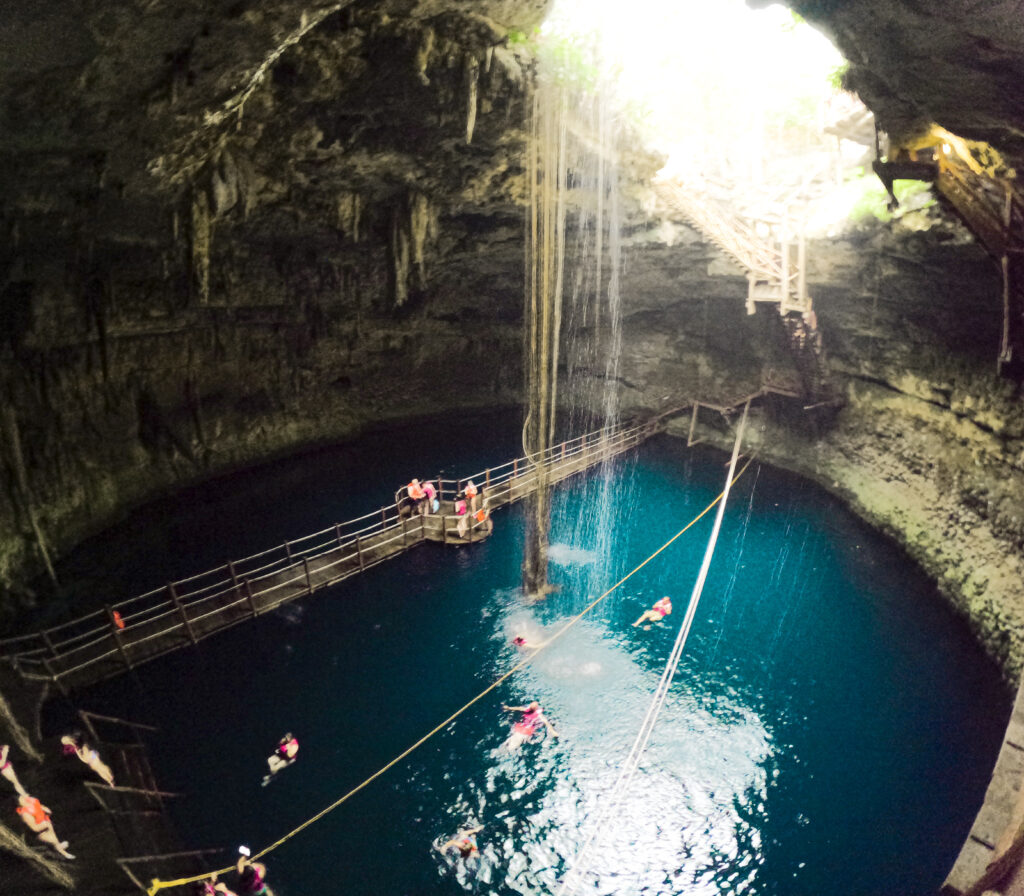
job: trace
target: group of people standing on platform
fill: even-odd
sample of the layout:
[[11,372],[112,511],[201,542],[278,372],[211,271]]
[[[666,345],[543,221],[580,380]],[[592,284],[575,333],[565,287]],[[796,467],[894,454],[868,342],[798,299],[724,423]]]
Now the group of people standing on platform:
[[[0,775],[14,788],[18,801],[15,812],[29,829],[36,834],[40,841],[53,849],[63,858],[71,860],[76,857],[68,851],[69,842],[60,840],[56,833],[52,819],[52,810],[24,788],[14,768],[10,756],[10,744],[0,744]],[[107,786],[114,787],[114,779],[110,768],[102,761],[97,750],[90,745],[79,732],[61,737],[64,755],[74,755],[100,777]]]
[[[486,526],[488,534],[492,528],[487,501],[483,494],[484,488],[476,486],[473,480],[468,480],[463,489],[457,493],[453,503],[454,514],[457,518],[456,531],[460,538],[465,538],[471,526]],[[417,515],[424,516],[439,512],[441,505],[439,494],[433,482],[413,478],[404,488],[405,495],[399,498],[399,515]]]

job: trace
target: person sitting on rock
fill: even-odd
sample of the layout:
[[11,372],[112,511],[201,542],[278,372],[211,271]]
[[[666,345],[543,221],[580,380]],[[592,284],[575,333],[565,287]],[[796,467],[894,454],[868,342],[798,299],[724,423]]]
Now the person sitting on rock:
[[76,857],[67,851],[68,842],[59,840],[55,832],[50,815],[51,810],[42,804],[38,799],[23,792],[19,797],[19,805],[16,810],[26,825],[37,834],[40,841],[50,846],[63,857],[70,860]]

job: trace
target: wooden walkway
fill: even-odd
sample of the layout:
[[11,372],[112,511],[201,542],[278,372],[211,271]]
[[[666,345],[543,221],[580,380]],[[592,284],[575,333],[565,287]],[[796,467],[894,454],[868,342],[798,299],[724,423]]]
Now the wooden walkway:
[[[110,678],[170,652],[191,645],[222,630],[344,580],[424,542],[462,543],[485,539],[490,530],[490,519],[471,528],[464,539],[457,535],[458,518],[452,512],[454,498],[470,478],[482,486],[488,512],[517,501],[536,491],[539,466],[524,457],[460,480],[441,480],[438,485],[442,507],[436,515],[402,517],[395,505],[174,583],[39,632],[0,641],[0,653],[24,679],[51,681],[64,693]],[[554,484],[635,447],[661,428],[660,418],[632,427],[590,433],[554,446],[542,460],[548,482]]]

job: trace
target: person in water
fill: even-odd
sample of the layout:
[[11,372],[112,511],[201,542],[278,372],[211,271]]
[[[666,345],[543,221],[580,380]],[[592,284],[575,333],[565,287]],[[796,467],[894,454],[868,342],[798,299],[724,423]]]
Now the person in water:
[[88,744],[80,733],[62,736],[61,741],[66,754],[74,754],[93,771],[109,786],[114,786],[114,777],[110,768],[101,759],[97,751]]
[[444,854],[452,849],[456,849],[461,857],[467,860],[478,855],[479,851],[475,836],[482,829],[482,825],[462,830],[454,837],[438,847],[439,851]]
[[504,745],[504,749],[508,752],[512,752],[519,748],[525,741],[532,739],[543,725],[550,737],[557,737],[558,733],[544,714],[541,707],[537,701],[531,701],[527,707],[512,707],[502,704],[502,708],[507,711],[516,711],[524,713],[513,726],[512,731]]
[[249,861],[250,851],[245,847],[240,847],[240,854],[236,867],[237,872],[239,876],[238,887],[239,896],[274,896],[273,891],[266,885],[266,868],[262,863]]
[[299,742],[291,733],[287,733],[280,741],[275,750],[267,759],[269,774],[264,777],[263,784],[268,783],[272,776],[293,763],[296,759],[299,746]]
[[228,896],[236,896],[236,894],[228,888],[226,884],[218,881],[218,875],[214,872],[207,880],[195,882],[193,889],[195,896]]
[[51,810],[45,806],[36,798],[24,793],[19,796],[19,805],[16,810],[26,825],[37,834],[40,841],[50,846],[63,857],[70,860],[76,857],[67,851],[68,842],[59,840],[55,832],[50,815]]
[[643,622],[647,621],[655,623],[659,622],[672,612],[672,605],[669,597],[665,596],[657,601],[652,608],[644,612],[637,621],[633,623],[633,627],[639,626]]
[[10,782],[19,796],[27,794],[20,782],[13,768],[9,758],[9,745],[3,743],[0,747],[0,775]]

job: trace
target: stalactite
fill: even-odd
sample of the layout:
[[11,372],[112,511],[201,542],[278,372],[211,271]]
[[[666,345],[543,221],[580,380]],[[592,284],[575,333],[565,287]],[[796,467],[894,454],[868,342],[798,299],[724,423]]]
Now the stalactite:
[[431,206],[428,198],[423,193],[415,193],[410,197],[409,224],[412,247],[412,260],[416,267],[418,288],[424,288],[426,284],[425,249],[428,240],[436,239],[437,233],[437,213]]
[[50,580],[57,586],[58,579],[52,563],[47,540],[39,523],[35,508],[35,501],[30,487],[22,449],[20,432],[13,406],[7,405],[3,412],[3,428],[9,454],[9,458],[15,479],[15,488],[36,541],[44,567]]
[[419,44],[416,51],[414,61],[416,73],[421,83],[425,86],[430,85],[430,79],[427,72],[434,49],[435,39],[435,34],[432,29],[427,28],[422,31]]
[[[36,748],[28,730],[18,718],[4,694],[0,691],[0,722],[12,741],[17,745],[26,756],[35,762],[39,763],[43,762],[44,757]],[[24,682],[19,681],[16,686],[19,690],[19,699],[24,706]],[[39,716],[37,711],[36,716],[37,737],[39,737],[38,728]],[[45,689],[39,699],[41,703],[45,696]]]
[[389,247],[391,258],[393,304],[397,307],[403,306],[408,298],[408,282],[410,267],[410,240],[402,219],[396,210],[393,214],[390,232]]
[[349,239],[355,243],[360,242],[360,229],[362,210],[360,194],[352,192],[343,192],[337,198],[337,228]]
[[195,187],[192,192],[191,211],[191,247],[192,286],[194,295],[203,306],[209,302],[210,258],[212,230],[209,201],[205,190]]
[[476,122],[478,103],[479,75],[479,62],[473,57],[466,56],[465,65],[465,76],[467,83],[466,144],[471,144]]

